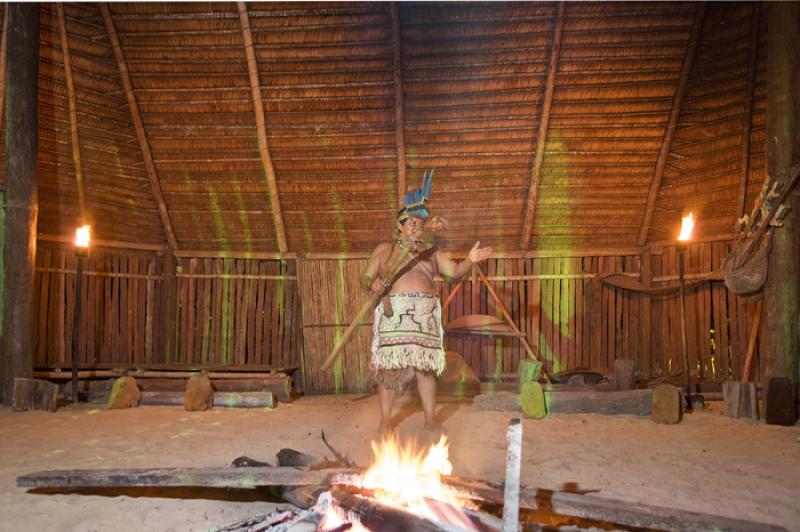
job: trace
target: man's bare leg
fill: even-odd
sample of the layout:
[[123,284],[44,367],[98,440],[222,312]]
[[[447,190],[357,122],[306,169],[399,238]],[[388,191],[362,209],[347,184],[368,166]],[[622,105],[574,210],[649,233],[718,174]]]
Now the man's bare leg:
[[383,384],[379,384],[377,387],[377,393],[379,401],[380,413],[380,418],[379,431],[382,437],[391,434],[391,421],[393,402],[396,390],[387,388]]
[[417,385],[417,389],[422,403],[425,420],[425,429],[433,432],[437,432],[441,431],[441,427],[437,421],[435,415],[436,405],[435,401],[437,385],[435,377],[431,374],[428,374],[418,371],[416,375]]

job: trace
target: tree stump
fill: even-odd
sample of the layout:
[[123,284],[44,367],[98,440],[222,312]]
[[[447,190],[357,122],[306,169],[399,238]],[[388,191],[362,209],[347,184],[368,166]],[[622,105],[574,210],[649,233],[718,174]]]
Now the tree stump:
[[681,391],[676,387],[669,384],[660,384],[653,389],[652,396],[652,405],[651,418],[654,422],[662,424],[676,424],[680,422],[682,418],[681,399]]
[[116,380],[109,395],[106,405],[106,409],[123,409],[138,406],[141,397],[141,393],[137,385],[134,377],[124,376]]
[[535,381],[530,381],[522,384],[519,401],[522,411],[525,417],[535,419],[541,419],[547,416],[547,410],[545,400],[545,395],[542,387],[540,383]]
[[733,381],[723,382],[723,388],[724,412],[727,417],[738,418],[759,419],[757,391],[755,383],[750,383]]
[[54,412],[57,407],[58,387],[56,384],[42,380],[27,378],[15,378],[14,383],[12,403],[12,409],[17,412],[33,410],[43,410]]
[[212,407],[214,400],[214,391],[212,387],[210,379],[206,373],[201,374],[190,377],[187,382],[184,400],[184,408],[188,411],[205,411]]
[[613,373],[610,380],[610,389],[616,391],[629,390],[633,389],[634,381],[634,371],[635,361],[627,359],[614,359]]
[[767,424],[774,424],[788,426],[795,424],[798,418],[794,385],[791,380],[785,377],[776,377],[769,380],[766,391],[765,410],[765,419]]
[[521,392],[523,385],[529,382],[537,381],[541,375],[542,365],[540,361],[526,360],[520,360],[518,368],[518,392]]

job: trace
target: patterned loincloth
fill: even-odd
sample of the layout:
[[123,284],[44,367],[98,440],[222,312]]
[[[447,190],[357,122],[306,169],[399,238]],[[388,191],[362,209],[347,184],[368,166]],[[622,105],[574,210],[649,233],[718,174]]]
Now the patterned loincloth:
[[441,325],[441,308],[438,298],[433,294],[418,292],[405,292],[389,294],[393,312],[392,318],[384,316],[382,303],[376,307],[374,316],[371,366],[375,371],[404,369],[410,367],[420,371],[430,372],[437,376],[441,374],[445,366],[445,356],[443,348],[443,331]]

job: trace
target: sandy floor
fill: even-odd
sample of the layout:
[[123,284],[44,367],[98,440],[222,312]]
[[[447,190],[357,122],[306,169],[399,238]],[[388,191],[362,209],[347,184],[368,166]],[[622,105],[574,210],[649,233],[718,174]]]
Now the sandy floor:
[[[16,476],[41,470],[125,467],[196,467],[225,466],[241,454],[270,462],[283,446],[320,456],[330,455],[318,435],[323,428],[336,448],[348,452],[361,465],[367,465],[371,455],[369,440],[376,428],[376,399],[354,400],[353,396],[306,397],[272,410],[216,409],[205,412],[186,412],[180,407],[144,407],[123,411],[106,411],[87,405],[63,408],[55,413],[36,412],[18,413],[0,407],[0,531],[164,531],[205,530],[274,508],[275,504],[262,502],[257,491],[199,489],[188,491],[135,489],[46,494],[28,492],[15,486]],[[599,490],[599,496],[721,515],[781,525],[790,530],[800,530],[800,426],[782,427],[729,419],[715,411],[691,414],[677,426],[657,425],[648,419],[628,416],[562,415],[539,421],[524,420],[523,484],[558,490],[573,482],[580,489]],[[451,458],[457,475],[502,481],[505,456],[504,433],[511,413],[485,412],[468,403],[441,404],[439,413],[451,442]],[[411,403],[396,414],[400,435],[412,435],[421,425],[421,412]]]

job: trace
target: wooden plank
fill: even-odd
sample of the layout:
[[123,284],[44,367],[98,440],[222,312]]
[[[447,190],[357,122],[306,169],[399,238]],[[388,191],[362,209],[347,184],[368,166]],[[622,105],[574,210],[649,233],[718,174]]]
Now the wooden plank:
[[[211,362],[217,364],[223,364],[223,330],[225,325],[223,322],[223,295],[225,286],[229,281],[226,279],[216,278],[213,285],[214,289],[212,315],[212,351]],[[214,259],[212,267],[215,273],[223,273],[223,259]]]
[[[269,281],[263,280],[258,282],[255,297],[255,308],[253,325],[254,329],[253,333],[254,349],[254,359],[260,364],[265,364],[265,348],[263,344],[264,330],[265,294],[265,288]],[[266,261],[257,261],[257,270],[259,275],[266,275]]]
[[[703,363],[701,366],[702,370],[701,377],[713,377],[713,373],[711,360],[712,346],[712,341],[711,330],[713,326],[712,316],[713,312],[712,295],[712,282],[701,286],[703,298],[703,304],[701,314],[701,329],[703,345],[703,349],[701,352]],[[712,243],[704,243],[702,246],[702,272],[712,272]]]
[[[614,348],[614,352],[609,355],[609,367],[613,368],[617,358],[624,358],[624,326],[625,294],[623,290],[619,288],[615,288],[609,292],[613,295],[614,329],[613,334],[614,340],[613,344]],[[616,257],[614,272],[623,272],[624,257]]]
[[[121,288],[121,277],[113,277],[111,281],[112,290],[111,307],[111,327],[109,332],[110,336],[110,345],[113,353],[112,357],[113,361],[120,363],[127,362],[123,356],[123,345],[122,336],[120,333],[123,310],[123,308],[120,302],[122,293]],[[109,270],[115,273],[120,273],[120,257],[116,255],[111,255],[110,260],[111,268]]]
[[[590,301],[591,305],[590,309],[591,351],[591,362],[589,367],[603,367],[604,363],[603,356],[603,330],[604,326],[602,296],[604,288],[602,284],[598,281],[593,281],[591,288]],[[602,257],[592,257],[592,271],[596,272],[600,272],[604,265]]]
[[[727,311],[727,301],[725,297],[725,291],[724,284],[720,282],[711,283],[713,313],[714,343],[715,347],[714,352],[714,365],[715,369],[714,378],[717,383],[726,380],[728,376],[729,364],[728,356]],[[716,269],[720,268],[724,258],[724,244],[720,243],[712,243],[711,249],[712,259],[712,269]]]
[[[55,301],[55,305],[54,312],[51,316],[53,328],[51,329],[53,333],[50,345],[52,350],[50,355],[50,359],[60,363],[66,362],[64,334],[65,330],[65,315],[66,311],[65,296],[65,291],[66,277],[64,273],[56,275],[56,282],[51,284],[51,300]],[[55,254],[58,267],[64,268],[66,259],[64,251],[59,251]]]
[[[652,347],[652,323],[653,317],[651,297],[647,294],[641,294],[640,299],[641,332],[639,339],[640,364],[639,368],[644,378],[649,379],[652,373],[653,348]],[[640,279],[643,285],[647,288],[651,287],[652,269],[652,255],[648,246],[642,254],[640,269],[641,274]]]
[[[154,301],[155,281],[149,280],[145,284],[145,304],[146,308],[145,319],[144,359],[145,364],[154,362],[154,343],[153,324],[155,315]],[[156,266],[154,260],[147,260],[147,275],[154,275]]]
[[[280,348],[279,338],[280,328],[280,322],[282,311],[282,307],[285,302],[283,299],[283,290],[285,286],[281,280],[273,283],[274,287],[273,298],[271,304],[271,319],[269,324],[271,340],[270,345],[271,352],[275,354],[273,357],[280,365],[283,361],[283,354]],[[273,262],[271,267],[275,273],[279,273],[279,263]]]
[[[201,320],[202,318],[200,353],[200,360],[202,364],[209,364],[211,360],[211,332],[213,328],[211,323],[212,317],[212,303],[213,279],[205,279],[201,284],[202,303],[201,304]],[[199,263],[204,273],[212,273],[213,263],[212,259],[205,258]]]
[[58,488],[71,487],[150,487],[155,486],[190,487],[245,488],[261,486],[319,485],[329,483],[334,475],[352,470],[333,469],[310,471],[305,471],[292,467],[219,467],[215,468],[177,468],[73,470],[59,470],[43,471],[17,477],[17,487],[33,488],[40,487]]
[[[734,530],[742,532],[771,532],[786,531],[782,527],[708,514],[678,510],[670,508],[610,499],[589,495],[559,491],[552,491],[539,488],[528,488],[520,490],[520,506],[529,509],[620,525],[623,528],[630,527],[657,530],[690,530],[699,531]],[[471,498],[503,504],[503,492],[493,487],[488,487],[481,481],[463,479],[456,477],[446,477],[445,482],[468,493],[474,493]]]
[[72,355],[74,318],[75,302],[75,292],[77,272],[76,270],[76,259],[74,254],[65,254],[65,266],[76,271],[76,274],[64,275],[65,281],[64,287],[65,289],[63,296],[65,304],[64,327],[64,343],[65,347],[64,360],[72,360]]
[[[574,319],[575,329],[575,354],[573,362],[573,368],[585,368],[589,361],[585,359],[588,355],[588,350],[585,344],[585,312],[584,303],[585,291],[584,293],[585,279],[576,279],[574,286],[575,291],[574,293],[575,315]],[[574,262],[574,266],[576,273],[584,274],[585,262],[583,258],[575,258]]]

